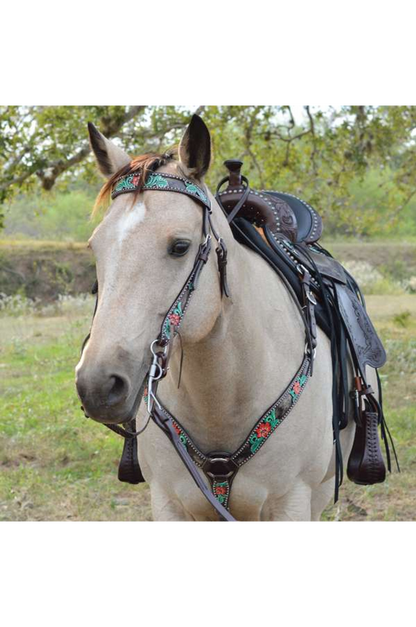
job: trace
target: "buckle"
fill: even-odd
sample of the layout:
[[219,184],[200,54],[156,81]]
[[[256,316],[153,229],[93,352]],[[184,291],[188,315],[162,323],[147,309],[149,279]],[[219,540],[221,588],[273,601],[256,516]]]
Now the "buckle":
[[306,344],[304,354],[310,358],[311,358],[314,360],[316,357],[317,348],[315,347],[313,347],[313,351],[311,355],[311,353],[310,348],[308,344]]

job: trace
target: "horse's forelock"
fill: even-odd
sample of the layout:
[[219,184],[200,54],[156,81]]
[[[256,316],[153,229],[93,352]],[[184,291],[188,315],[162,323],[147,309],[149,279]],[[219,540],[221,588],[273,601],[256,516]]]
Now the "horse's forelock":
[[122,168],[109,178],[103,186],[100,191],[95,202],[92,214],[93,216],[97,214],[101,207],[108,203],[113,187],[120,177],[128,175],[133,173],[137,174],[139,178],[136,189],[134,192],[134,200],[141,191],[149,174],[173,159],[176,151],[171,151],[162,155],[163,154],[153,153],[147,153],[133,158],[131,162]]

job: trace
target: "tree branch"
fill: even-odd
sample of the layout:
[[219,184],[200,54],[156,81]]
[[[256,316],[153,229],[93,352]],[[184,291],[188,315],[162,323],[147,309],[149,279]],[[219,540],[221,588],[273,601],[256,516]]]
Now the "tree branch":
[[312,137],[312,141],[313,149],[311,154],[311,158],[314,174],[317,174],[317,169],[315,159],[317,152],[316,140],[314,120],[310,110],[310,106],[305,106],[305,109],[309,119],[310,125],[310,130]]
[[[37,171],[36,174],[40,179],[43,189],[50,190],[55,183],[57,178],[64,172],[84,160],[91,150],[89,143],[85,142],[81,147],[73,156],[65,160],[57,160],[48,164],[42,169]],[[107,117],[101,119],[101,130],[106,137],[110,138],[117,134],[120,129],[140,113],[144,111],[147,106],[143,105],[141,106],[134,106],[130,107],[123,117],[119,119]]]

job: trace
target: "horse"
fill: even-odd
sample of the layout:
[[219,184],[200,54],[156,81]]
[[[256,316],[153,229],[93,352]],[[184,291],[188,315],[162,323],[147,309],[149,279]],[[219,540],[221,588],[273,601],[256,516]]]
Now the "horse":
[[[180,422],[201,451],[235,451],[258,418],[290,382],[305,353],[304,327],[300,313],[282,280],[262,258],[235,240],[227,219],[204,181],[211,162],[211,140],[208,128],[199,116],[193,116],[176,151],[160,155],[149,153],[133,159],[89,123],[90,143],[99,169],[107,180],[99,196],[99,203],[108,196],[117,181],[124,175],[175,177],[189,181],[206,194],[212,211],[209,218],[228,249],[227,280],[231,297],[225,298],[220,288],[216,260],[212,254],[207,260],[180,331],[182,347],[175,341],[167,373],[159,388],[159,399]],[[91,332],[76,369],[76,389],[88,416],[99,423],[119,425],[135,418],[137,429],[143,431],[137,440],[141,470],[150,488],[152,513],[154,521],[217,521],[218,514],[198,489],[166,436],[149,417],[142,399],[153,357],[150,347],[169,308],[192,269],[201,241],[201,205],[188,195],[142,188],[139,193],[116,195],[87,244],[95,254],[99,292]],[[332,369],[330,341],[321,329],[317,327],[317,348],[312,375],[296,405],[277,431],[235,476],[228,510],[240,521],[318,521],[334,493],[335,455],[332,419]],[[351,450],[356,426],[353,419],[339,436],[344,460]],[[374,381],[374,373],[366,373]]]

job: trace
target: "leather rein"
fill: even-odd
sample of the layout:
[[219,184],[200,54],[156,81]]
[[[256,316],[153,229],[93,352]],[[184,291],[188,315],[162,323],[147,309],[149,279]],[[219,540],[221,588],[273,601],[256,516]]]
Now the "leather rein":
[[[193,294],[197,288],[200,275],[209,258],[212,247],[212,237],[215,237],[221,295],[229,296],[226,271],[227,261],[227,250],[223,240],[212,224],[212,208],[207,192],[188,179],[165,173],[155,173],[149,174],[141,191],[166,191],[180,193],[192,198],[202,207],[202,238],[192,269],[179,293],[165,316],[158,336],[151,344],[152,361],[147,377],[147,386],[143,397],[147,407],[148,419],[141,430],[131,430],[119,425],[102,423],[123,438],[132,440],[143,432],[151,419],[167,436],[198,487],[219,515],[221,520],[235,521],[228,508],[231,485],[240,467],[252,458],[286,417],[297,402],[312,372],[312,366],[316,351],[316,326],[314,308],[316,301],[310,289],[310,273],[300,264],[298,270],[302,286],[304,306],[300,309],[305,327],[306,340],[304,357],[298,370],[279,398],[259,418],[247,437],[234,453],[218,451],[206,454],[199,450],[188,433],[161,403],[157,397],[157,390],[160,383],[167,374],[175,338],[179,336],[179,330]],[[123,176],[116,182],[112,194],[113,199],[121,194],[133,192],[138,188],[139,178],[133,174]],[[198,470],[202,469],[210,484],[209,489]],[[98,298],[98,283],[93,291],[97,296],[93,319],[97,308]],[[136,418],[134,418],[126,424],[134,427]],[[217,192],[216,199],[224,212],[221,201]],[[89,338],[89,333],[82,346],[83,350]],[[238,212],[233,212],[232,220]]]

